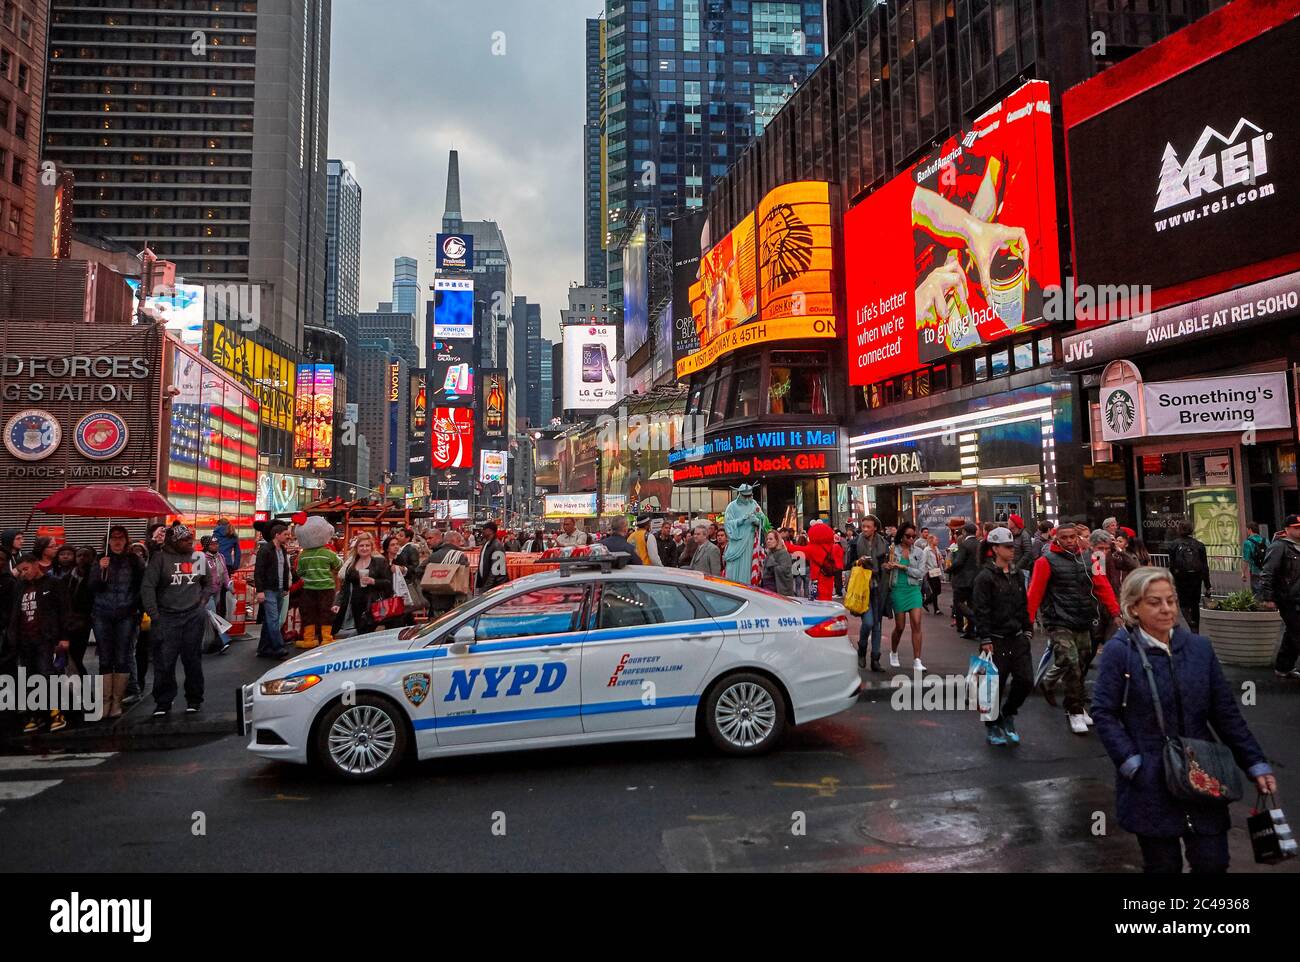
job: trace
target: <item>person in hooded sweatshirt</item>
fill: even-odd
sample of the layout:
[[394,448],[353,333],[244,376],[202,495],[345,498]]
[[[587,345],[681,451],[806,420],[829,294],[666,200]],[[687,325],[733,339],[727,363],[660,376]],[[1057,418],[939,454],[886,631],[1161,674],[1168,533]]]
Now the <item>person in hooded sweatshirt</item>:
[[146,563],[129,548],[129,532],[123,525],[113,525],[108,532],[107,551],[92,570],[91,583],[93,598],[91,613],[100,671],[105,680],[105,718],[115,718],[122,714],[123,700],[127,695],[133,652],[139,625],[141,606],[140,590]]
[[[220,518],[215,526],[213,535],[217,543],[217,551],[221,558],[231,579],[242,563],[242,554],[238,532],[228,519]],[[219,591],[217,598],[217,611],[224,617],[228,611],[227,598],[232,589],[228,581]]]
[[185,692],[188,714],[201,710],[204,694],[201,649],[208,620],[204,597],[209,578],[206,561],[201,552],[195,550],[193,532],[183,525],[176,525],[167,531],[162,547],[150,557],[141,586],[142,603],[152,622],[153,644],[155,718],[168,715],[177,691],[175,668],[178,658],[182,662],[185,672]]

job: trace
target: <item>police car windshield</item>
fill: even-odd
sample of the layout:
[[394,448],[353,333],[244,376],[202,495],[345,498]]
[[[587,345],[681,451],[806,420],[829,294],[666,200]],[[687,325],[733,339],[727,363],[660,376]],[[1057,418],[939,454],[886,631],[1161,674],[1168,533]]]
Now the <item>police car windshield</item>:
[[[426,624],[413,636],[413,640],[422,640],[427,644],[441,632],[453,620],[463,615],[467,605],[462,605],[445,612],[435,619]],[[511,587],[510,583],[506,583],[493,588],[473,600],[476,602],[498,596]]]

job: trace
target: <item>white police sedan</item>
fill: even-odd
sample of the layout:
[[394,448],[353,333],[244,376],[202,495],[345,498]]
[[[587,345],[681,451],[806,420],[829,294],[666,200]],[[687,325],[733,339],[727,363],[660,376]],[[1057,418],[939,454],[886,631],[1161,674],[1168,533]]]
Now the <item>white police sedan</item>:
[[498,587],[421,628],[382,632],[328,645],[282,663],[238,693],[239,727],[251,751],[268,758],[318,763],[345,779],[384,778],[412,752],[417,758],[616,741],[688,738],[704,732],[725,753],[750,756],[772,748],[788,727],[842,712],[856,703],[861,683],[845,610],[837,604],[795,600],[692,572],[648,566],[627,566],[617,557],[572,563]]

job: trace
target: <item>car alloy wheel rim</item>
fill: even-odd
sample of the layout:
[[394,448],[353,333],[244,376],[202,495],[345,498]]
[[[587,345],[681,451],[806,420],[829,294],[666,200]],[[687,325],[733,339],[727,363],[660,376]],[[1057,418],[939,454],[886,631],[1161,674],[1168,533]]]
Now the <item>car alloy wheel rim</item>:
[[354,706],[343,712],[332,724],[328,739],[329,752],[334,764],[349,774],[368,774],[378,769],[390,759],[396,747],[397,735],[394,723],[388,714],[372,706]]
[[747,748],[761,744],[771,735],[776,723],[776,704],[771,694],[763,687],[753,683],[745,682],[732,685],[723,691],[715,706],[715,721],[719,731],[727,742],[736,747]]

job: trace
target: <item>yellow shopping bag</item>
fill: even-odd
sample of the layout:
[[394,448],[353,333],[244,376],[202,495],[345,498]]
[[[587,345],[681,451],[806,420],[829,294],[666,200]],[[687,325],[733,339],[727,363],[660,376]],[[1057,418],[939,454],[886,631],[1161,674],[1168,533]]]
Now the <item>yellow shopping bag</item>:
[[865,567],[855,566],[845,591],[845,606],[852,614],[861,615],[869,609],[870,603],[870,587],[872,572]]

